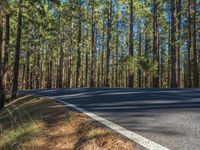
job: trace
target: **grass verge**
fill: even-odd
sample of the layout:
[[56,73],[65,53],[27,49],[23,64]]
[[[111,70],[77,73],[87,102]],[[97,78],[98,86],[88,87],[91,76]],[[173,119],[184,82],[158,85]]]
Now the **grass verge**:
[[113,149],[118,150],[136,150],[135,145],[131,142],[112,131],[104,127],[100,124],[90,119],[86,116],[78,112],[70,110],[62,105],[51,100],[46,99],[41,97],[25,96],[20,96],[14,101],[6,106],[0,113],[0,149],[6,150],[10,150],[17,149],[15,150],[31,149],[38,150],[42,149],[53,150],[102,150],[100,149],[109,150]]

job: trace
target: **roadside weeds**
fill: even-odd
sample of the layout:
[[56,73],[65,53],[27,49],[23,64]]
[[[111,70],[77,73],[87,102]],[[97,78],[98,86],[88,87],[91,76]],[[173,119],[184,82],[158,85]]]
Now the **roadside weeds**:
[[37,150],[41,149],[54,150],[111,150],[135,150],[137,149],[133,142],[130,141],[111,130],[110,130],[99,123],[92,120],[80,112],[74,111],[56,102],[47,99],[42,97],[26,96],[20,96],[10,105],[8,104],[3,111],[0,112],[0,149],[14,149],[18,150],[25,149],[32,149]]

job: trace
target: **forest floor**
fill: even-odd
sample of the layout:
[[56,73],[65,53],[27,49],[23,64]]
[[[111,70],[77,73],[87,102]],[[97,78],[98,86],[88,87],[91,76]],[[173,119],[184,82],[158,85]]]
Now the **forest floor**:
[[106,150],[110,149],[121,150],[136,150],[135,145],[130,141],[124,138],[115,132],[92,120],[86,116],[78,112],[64,106],[56,102],[40,97],[34,97],[29,95],[25,96],[22,95],[10,103],[8,103],[4,109],[0,113],[0,149],[5,149],[3,150],[12,149],[20,150],[27,149],[31,149],[38,150],[36,149],[59,150],[97,150],[102,149]]

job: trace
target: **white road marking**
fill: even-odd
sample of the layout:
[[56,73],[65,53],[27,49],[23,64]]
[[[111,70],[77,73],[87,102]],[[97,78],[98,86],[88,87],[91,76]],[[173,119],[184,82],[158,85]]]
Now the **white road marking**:
[[135,142],[146,149],[151,150],[169,150],[169,149],[148,139],[134,132],[128,130],[108,120],[93,113],[89,112],[88,111],[76,106],[76,105],[71,104],[66,102],[66,101],[61,100],[46,96],[42,96],[53,100],[54,100],[63,104],[65,104],[65,106],[68,106],[73,108],[79,111],[95,120],[101,123],[115,131],[126,137],[131,140]]

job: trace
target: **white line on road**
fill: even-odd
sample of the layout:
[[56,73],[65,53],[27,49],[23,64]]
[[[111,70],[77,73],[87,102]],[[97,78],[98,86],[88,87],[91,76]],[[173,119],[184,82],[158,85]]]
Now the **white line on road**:
[[138,144],[146,149],[151,150],[169,150],[169,149],[150,140],[137,134],[137,133],[130,131],[108,120],[93,113],[89,112],[88,111],[76,106],[77,105],[70,104],[65,101],[57,99],[51,97],[43,96],[44,97],[54,100],[63,104],[65,104],[65,106],[68,106],[73,108],[79,111],[95,120],[101,123],[115,131],[126,137],[131,140],[132,140]]

